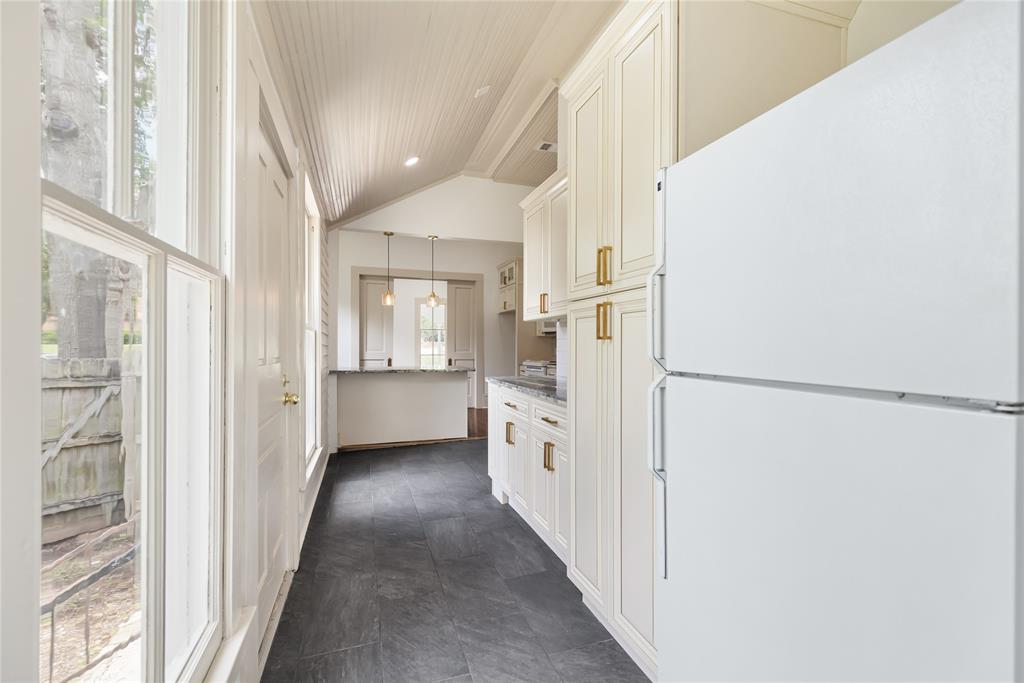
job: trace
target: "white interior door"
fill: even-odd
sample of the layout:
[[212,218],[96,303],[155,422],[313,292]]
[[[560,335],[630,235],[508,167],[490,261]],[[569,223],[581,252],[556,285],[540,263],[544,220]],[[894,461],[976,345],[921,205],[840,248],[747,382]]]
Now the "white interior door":
[[1021,417],[982,412],[675,377],[668,378],[663,399],[664,459],[667,483],[667,581],[657,581],[658,667],[662,681],[736,680],[814,681],[1013,680],[1015,671],[1018,525]]
[[449,282],[447,298],[447,338],[448,366],[467,368],[467,406],[476,407],[476,347],[475,285],[470,283]]
[[361,312],[360,339],[360,367],[386,367],[393,354],[393,328],[394,306],[383,306],[382,296],[388,285],[387,280],[383,278],[363,278],[360,282],[360,308]]
[[[288,423],[287,409],[282,400],[286,346],[282,315],[282,303],[293,299],[284,296],[287,268],[286,230],[289,217],[289,182],[273,149],[261,127],[252,137],[255,146],[253,177],[257,192],[255,225],[258,229],[258,239],[254,240],[256,276],[252,278],[249,333],[256,343],[255,370],[258,392],[257,452],[258,466],[258,536],[257,543],[258,581],[258,616],[261,633],[265,630],[288,564],[287,521],[294,519],[287,511],[288,500],[286,471]],[[289,386],[288,391],[296,391],[296,386]]]

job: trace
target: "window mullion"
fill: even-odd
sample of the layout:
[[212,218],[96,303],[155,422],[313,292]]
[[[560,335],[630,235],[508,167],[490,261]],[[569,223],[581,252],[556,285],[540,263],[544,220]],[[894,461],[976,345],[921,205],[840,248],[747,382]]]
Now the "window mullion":
[[106,201],[111,213],[120,216],[130,216],[132,207],[133,94],[134,6],[134,1],[116,1],[108,4],[108,16],[110,44],[109,63],[108,129],[109,141],[108,145]]
[[149,404],[146,411],[150,438],[145,460],[145,483],[147,495],[144,521],[146,552],[143,567],[143,613],[146,680],[161,683],[164,679],[165,581],[164,566],[166,500],[165,496],[166,466],[166,382],[167,256],[160,253],[153,256],[150,263],[149,348],[149,387],[146,395]]

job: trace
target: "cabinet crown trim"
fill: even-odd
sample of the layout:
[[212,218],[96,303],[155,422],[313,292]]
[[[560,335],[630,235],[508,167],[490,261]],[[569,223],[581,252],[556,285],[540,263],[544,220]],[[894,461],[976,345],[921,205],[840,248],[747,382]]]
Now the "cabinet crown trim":
[[521,209],[526,210],[542,200],[548,192],[562,181],[567,179],[567,169],[557,170],[538,186],[519,203]]

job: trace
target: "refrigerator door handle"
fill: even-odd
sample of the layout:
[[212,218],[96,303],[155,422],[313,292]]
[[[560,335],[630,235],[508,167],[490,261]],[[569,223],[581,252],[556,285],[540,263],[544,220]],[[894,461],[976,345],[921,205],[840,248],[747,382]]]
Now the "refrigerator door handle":
[[664,465],[663,440],[663,426],[664,422],[662,405],[664,392],[666,388],[666,375],[660,375],[650,386],[648,394],[648,466],[655,478],[655,527],[654,531],[655,559],[658,575],[663,579],[667,579],[667,474]]
[[663,356],[661,335],[663,310],[662,299],[662,282],[665,276],[665,250],[664,246],[665,234],[665,222],[666,169],[662,168],[656,173],[655,230],[655,264],[647,279],[646,296],[648,352],[651,360],[663,370],[667,370]]
[[664,482],[667,474],[664,468],[664,461],[662,445],[662,432],[663,420],[661,406],[661,397],[665,389],[666,376],[661,374],[651,385],[648,391],[648,466],[653,475]]

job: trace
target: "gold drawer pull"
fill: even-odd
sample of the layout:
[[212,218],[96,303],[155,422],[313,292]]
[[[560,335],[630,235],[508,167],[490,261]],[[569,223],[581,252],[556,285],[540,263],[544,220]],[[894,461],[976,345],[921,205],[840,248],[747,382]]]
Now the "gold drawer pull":
[[506,422],[506,443],[510,445],[514,445],[514,423],[510,422]]
[[612,284],[612,280],[609,274],[610,270],[610,257],[612,250],[612,246],[604,246],[597,249],[596,280],[596,285],[608,285]]
[[506,401],[505,403],[504,401],[504,405],[513,409],[518,409],[518,407],[516,404],[512,403]]
[[548,304],[548,293],[541,293],[539,305],[540,313],[549,313]]
[[540,418],[540,419],[545,422],[552,425],[558,425],[560,421],[547,417],[548,416],[544,416]]

